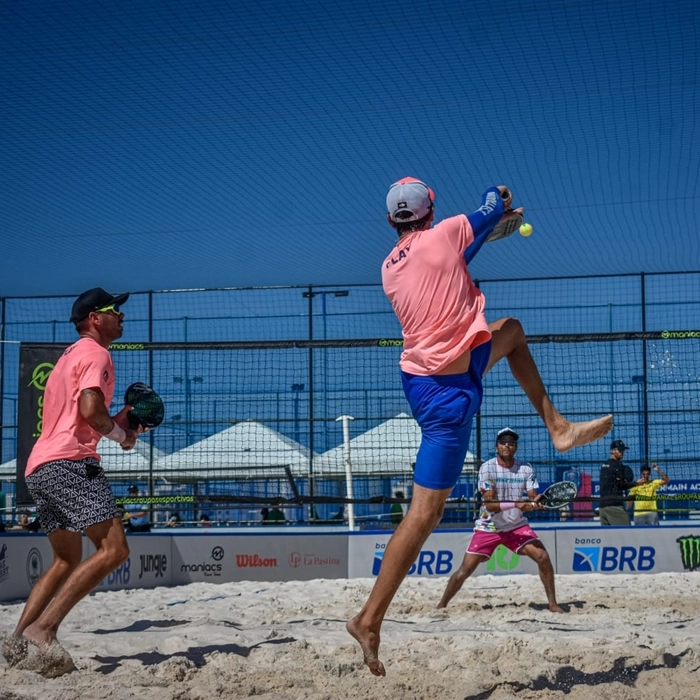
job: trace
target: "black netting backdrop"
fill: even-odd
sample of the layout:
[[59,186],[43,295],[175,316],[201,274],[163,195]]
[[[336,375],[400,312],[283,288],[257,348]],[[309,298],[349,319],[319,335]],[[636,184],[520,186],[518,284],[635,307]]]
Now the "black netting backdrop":
[[[401,349],[400,328],[379,286],[336,288],[237,289],[133,294],[126,307],[125,336],[113,346],[120,396],[131,381],[146,381],[162,395],[166,405],[166,421],[129,456],[105,442],[105,461],[120,493],[134,480],[158,499],[186,494],[197,499],[215,498],[222,518],[229,520],[257,519],[259,504],[277,499],[286,502],[289,518],[306,519],[313,501],[319,519],[331,518],[347,495],[342,415],[348,417],[354,492],[359,515],[382,515],[388,507],[371,501],[392,499],[398,490],[408,497],[420,434],[401,390],[398,365]],[[586,420],[612,412],[615,417],[615,435],[631,446],[625,459],[636,471],[643,463],[656,463],[686,490],[700,477],[700,464],[692,443],[700,418],[700,334],[692,328],[700,306],[698,273],[548,280],[482,281],[490,320],[506,315],[520,318],[529,336],[531,350],[555,405],[571,420]],[[494,455],[494,434],[506,425],[519,430],[521,456],[535,463],[542,483],[554,482],[571,466],[588,473],[596,483],[600,464],[608,455],[608,439],[563,454],[557,453],[538,417],[503,360],[486,378],[484,403],[475,424],[469,453],[455,498],[473,499],[477,465]],[[19,341],[69,344],[76,333],[65,319],[71,298],[7,298],[2,301],[4,319],[2,351],[2,477],[10,494],[14,469]],[[250,501],[244,508],[225,504]]]

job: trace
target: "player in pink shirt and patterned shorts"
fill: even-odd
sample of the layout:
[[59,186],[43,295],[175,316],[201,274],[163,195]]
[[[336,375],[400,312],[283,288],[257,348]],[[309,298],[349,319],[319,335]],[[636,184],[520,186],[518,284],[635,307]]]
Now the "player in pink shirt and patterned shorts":
[[434,193],[424,182],[408,177],[393,184],[387,196],[387,219],[400,237],[381,267],[383,286],[403,329],[404,347],[400,362],[403,388],[423,436],[416,460],[411,507],[387,545],[379,575],[364,608],[346,624],[350,634],[360,643],[366,664],[375,676],[386,675],[378,655],[381,625],[391,600],[430,533],[441,520],[445,502],[461,473],[469,444],[472,420],[481,406],[483,377],[498,360],[508,356],[511,371],[544,421],[557,450],[564,451],[602,437],[612,429],[612,415],[584,423],[572,423],[563,418],[550,401],[530,353],[522,327],[516,319],[502,319],[490,325],[484,316],[485,298],[473,282],[467,266],[498,222],[524,210],[510,211],[511,197],[506,187],[492,187],[484,193],[481,205],[474,213],[447,218],[431,228],[434,217]]
[[[108,347],[122,335],[123,314],[119,308],[128,298],[128,293],[114,296],[96,287],[80,295],[73,305],[71,319],[80,335],[79,340],[65,350],[49,377],[45,388],[42,432],[29,457],[25,472],[26,484],[37,506],[40,523],[47,534],[54,553],[54,562],[34,586],[13,635],[3,643],[3,654],[10,665],[37,671],[46,676],[54,677],[75,669],[71,657],[56,640],[58,627],[70,610],[104,578],[128,558],[129,552],[119,510],[95,449],[102,436],[119,443],[123,450],[132,449],[139,434],[127,427],[126,407],[112,418],[108,411],[115,389],[114,367]],[[97,552],[82,562],[82,532],[89,536]]]

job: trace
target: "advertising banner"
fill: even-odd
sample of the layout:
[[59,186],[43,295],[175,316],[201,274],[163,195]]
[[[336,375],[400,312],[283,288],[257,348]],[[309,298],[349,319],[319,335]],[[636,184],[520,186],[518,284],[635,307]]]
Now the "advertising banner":
[[601,573],[605,574],[678,572],[698,570],[700,566],[700,526],[686,526],[640,527],[592,527],[577,529],[561,529],[556,532],[557,552],[557,573]]
[[[434,532],[429,538],[409,571],[408,576],[427,577],[436,577],[450,575],[458,568],[462,561],[473,532],[469,531]],[[379,572],[386,547],[392,533],[349,533],[349,578],[375,577]],[[515,554],[503,546],[499,546],[489,560],[477,568],[475,575],[484,574],[503,574],[538,573],[537,565],[528,557]],[[544,530],[537,533],[549,553],[556,569],[555,532],[550,530]]]
[[16,502],[17,506],[33,504],[33,502],[25,484],[24,475],[28,457],[43,428],[43,411],[44,393],[49,375],[65,349],[67,345],[20,343],[20,361],[18,385],[18,413],[16,475]]
[[173,535],[172,559],[173,585],[200,581],[217,583],[242,580],[267,581],[310,580],[320,578],[346,578],[348,574],[347,553],[347,532],[323,535],[267,534],[225,534],[219,535],[181,534]]
[[[149,588],[172,585],[172,540],[169,534],[157,534],[129,535],[127,539],[130,552],[129,558],[97,586],[96,590],[118,590],[132,588]],[[96,550],[89,538],[83,537],[83,559],[92,555]]]
[[0,601],[7,601],[27,598],[36,582],[53,561],[52,549],[46,536],[21,533],[19,534],[0,534]]

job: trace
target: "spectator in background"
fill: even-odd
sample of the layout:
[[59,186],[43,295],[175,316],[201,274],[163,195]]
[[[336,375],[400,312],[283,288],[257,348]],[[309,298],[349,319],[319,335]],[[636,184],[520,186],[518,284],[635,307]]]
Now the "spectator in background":
[[[151,526],[147,505],[136,503],[125,504],[123,518],[126,530],[131,533],[142,532],[150,532]],[[139,490],[137,485],[131,484],[128,490],[128,497],[131,499],[140,497]]]
[[671,479],[654,463],[652,468],[660,475],[660,479],[651,480],[651,470],[648,465],[643,465],[641,469],[641,478],[637,485],[631,488],[628,495],[633,498],[628,503],[628,507],[634,506],[634,526],[646,525],[659,526],[659,518],[656,497],[657,489],[669,483]]
[[209,527],[213,525],[212,521],[210,520],[208,515],[204,513],[202,513],[198,524],[201,527]]
[[338,510],[331,518],[332,521],[336,521],[343,522],[345,519],[345,509],[343,505],[338,506]]
[[181,523],[181,519],[178,513],[172,513],[167,521],[166,525],[169,527],[175,527],[180,525]]
[[620,439],[612,441],[610,449],[610,459],[602,465],[600,473],[600,526],[627,526],[631,524],[629,514],[625,508],[623,500],[625,491],[635,486],[638,482],[634,478],[631,468],[623,464],[624,453],[628,448]]
[[260,509],[261,520],[263,524],[270,524],[269,515],[269,510],[266,506]]
[[272,524],[286,524],[286,518],[282,510],[277,506],[275,506],[270,509],[269,514],[269,522]]
[[[396,502],[391,504],[390,513],[390,521],[393,525],[397,525],[403,520],[404,514],[403,507],[402,503]],[[404,493],[401,491],[396,491],[393,496],[397,499],[404,499]]]

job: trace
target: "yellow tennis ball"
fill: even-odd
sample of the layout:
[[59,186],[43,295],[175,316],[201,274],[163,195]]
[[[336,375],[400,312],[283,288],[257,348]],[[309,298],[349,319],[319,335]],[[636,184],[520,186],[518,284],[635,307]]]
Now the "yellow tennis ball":
[[532,233],[533,231],[533,227],[530,223],[525,223],[520,226],[520,227],[519,231],[521,235],[525,237],[529,237]]

